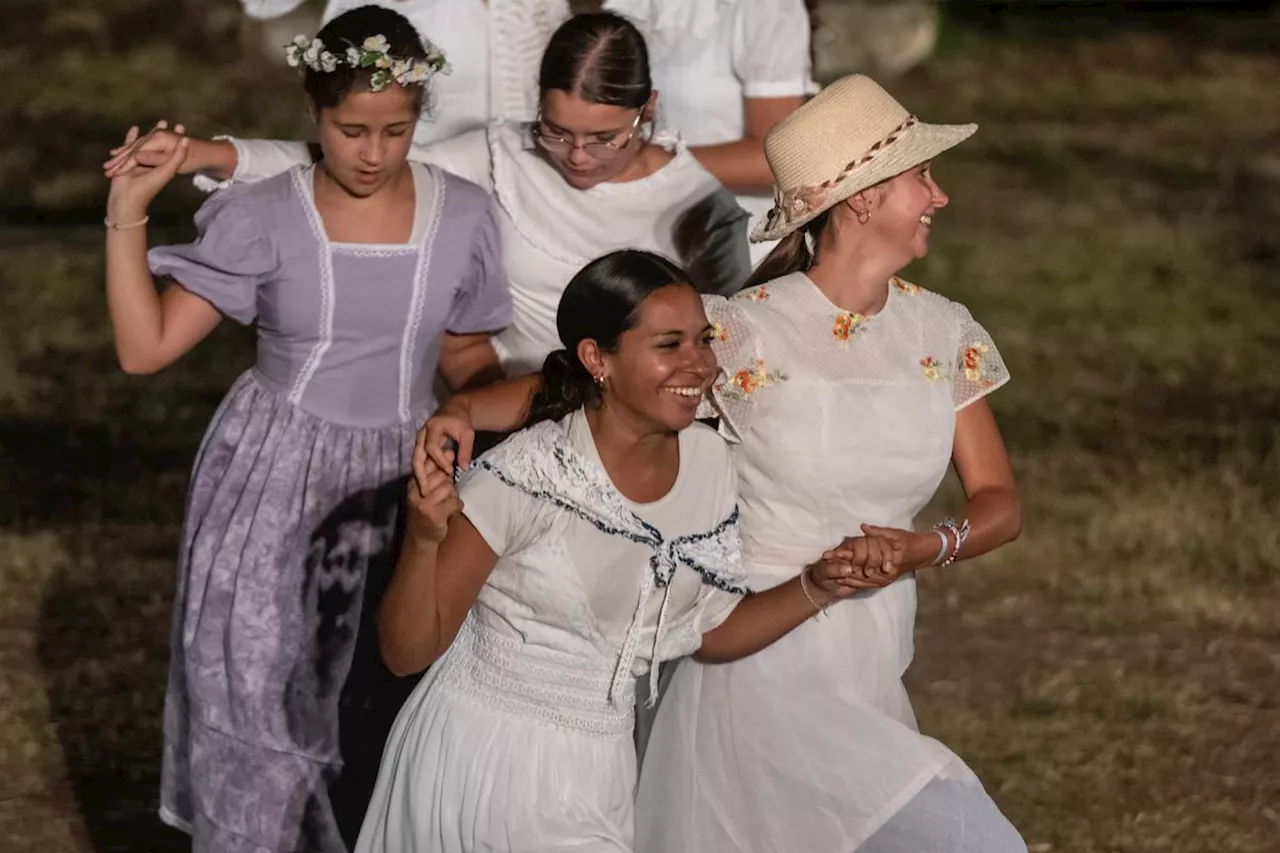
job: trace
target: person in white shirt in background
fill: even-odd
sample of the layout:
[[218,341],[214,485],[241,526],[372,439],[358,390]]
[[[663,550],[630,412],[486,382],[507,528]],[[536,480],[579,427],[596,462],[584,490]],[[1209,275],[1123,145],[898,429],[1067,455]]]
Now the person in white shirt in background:
[[[480,128],[492,120],[531,122],[537,113],[537,68],[550,34],[573,12],[608,10],[632,19],[644,35],[649,48],[655,87],[660,96],[655,129],[677,133],[704,167],[737,196],[739,204],[756,220],[772,207],[771,178],[763,152],[763,135],[819,89],[812,78],[810,19],[803,0],[479,0],[381,0],[407,16],[423,36],[442,48],[449,59],[452,73],[440,78],[434,114],[424,116],[415,133],[415,142],[424,145]],[[258,19],[276,18],[297,8],[303,0],[241,0],[249,16]],[[329,0],[324,13],[324,21],[369,0]],[[750,246],[752,264],[760,262],[775,244],[768,242]]]
[[[657,127],[678,132],[694,156],[732,192],[756,224],[772,206],[772,179],[763,150],[764,134],[819,90],[812,77],[810,16],[801,0],[605,0],[603,8],[633,19],[649,44],[655,87],[660,93]],[[758,264],[776,244],[772,241],[751,244],[751,263]]]

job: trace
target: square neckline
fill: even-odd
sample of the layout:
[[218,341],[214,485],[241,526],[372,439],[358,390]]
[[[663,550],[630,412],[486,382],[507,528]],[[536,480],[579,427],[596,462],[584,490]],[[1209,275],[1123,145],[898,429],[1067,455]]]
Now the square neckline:
[[434,168],[427,164],[407,161],[413,181],[414,211],[409,242],[367,242],[335,241],[330,238],[315,201],[314,187],[315,173],[320,166],[316,163],[298,166],[294,174],[295,187],[300,195],[314,234],[327,249],[361,252],[401,252],[416,251],[423,243],[429,230],[428,223],[432,217],[425,215],[423,199],[429,199],[433,207],[438,205],[440,197],[440,179]]

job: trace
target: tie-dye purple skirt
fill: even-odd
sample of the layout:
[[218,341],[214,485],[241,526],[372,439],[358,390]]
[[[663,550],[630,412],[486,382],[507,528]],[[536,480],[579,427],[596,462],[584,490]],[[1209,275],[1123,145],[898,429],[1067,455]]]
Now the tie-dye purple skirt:
[[214,417],[199,452],[190,489],[180,557],[164,724],[165,740],[161,814],[166,821],[193,834],[193,853],[274,853],[278,851],[341,852],[357,830],[374,777],[384,737],[412,683],[392,678],[376,659],[375,600],[388,581],[394,562],[398,518],[414,440],[411,424],[375,429],[333,425],[305,412],[259,384],[251,370],[238,379]]

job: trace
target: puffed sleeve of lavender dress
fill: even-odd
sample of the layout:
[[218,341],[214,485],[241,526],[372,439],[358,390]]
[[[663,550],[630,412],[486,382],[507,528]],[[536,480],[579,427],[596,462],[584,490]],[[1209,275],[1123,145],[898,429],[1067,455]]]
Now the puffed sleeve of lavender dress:
[[274,230],[259,208],[259,193],[250,192],[251,187],[236,187],[217,192],[204,203],[195,216],[197,237],[192,243],[155,247],[147,255],[153,275],[170,278],[184,289],[209,302],[222,314],[243,324],[250,324],[257,316],[258,287],[270,278],[276,268],[278,255],[273,240]]
[[512,301],[505,277],[501,253],[501,241],[495,203],[489,200],[472,236],[471,245],[472,256],[466,279],[456,292],[446,325],[447,331],[453,334],[471,334],[501,330],[511,323]]

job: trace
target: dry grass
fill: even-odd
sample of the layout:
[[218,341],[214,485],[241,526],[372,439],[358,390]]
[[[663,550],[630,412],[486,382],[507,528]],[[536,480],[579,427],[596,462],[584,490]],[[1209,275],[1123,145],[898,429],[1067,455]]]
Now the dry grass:
[[[934,252],[913,278],[965,301],[995,335],[1016,379],[993,399],[1024,489],[1027,531],[1018,543],[978,563],[923,578],[917,663],[909,676],[923,726],[969,759],[1037,851],[1280,851],[1280,530],[1280,373],[1274,368],[1280,297],[1272,275],[1280,250],[1280,114],[1273,105],[1280,58],[1254,50],[1258,24],[1220,27],[1192,43],[1177,33],[1111,28],[1077,40],[953,31],[947,54],[893,88],[928,120],[980,120],[980,134],[935,169],[955,201],[937,220]],[[163,376],[131,380],[115,370],[101,294],[99,229],[0,228],[0,716],[0,848],[18,850],[182,850],[182,840],[154,820],[161,701],[177,526],[193,448],[219,396],[251,352],[246,335],[231,328]],[[295,121],[287,75],[250,85],[259,68],[225,40],[218,50],[163,46],[164,33],[131,48],[122,33],[159,7],[144,3],[121,24],[123,3],[56,3],[28,2],[31,17],[72,35],[80,53],[56,58],[53,88],[29,78],[0,93],[0,119],[46,143],[0,153],[2,198],[25,219],[78,219],[102,201],[93,168],[97,152],[130,116],[183,115],[201,130],[289,128]],[[176,193],[170,236],[184,235],[193,195]],[[12,81],[22,64],[12,46],[0,49],[0,72]],[[951,482],[936,511],[956,498]],[[86,58],[111,57],[96,71]]]

